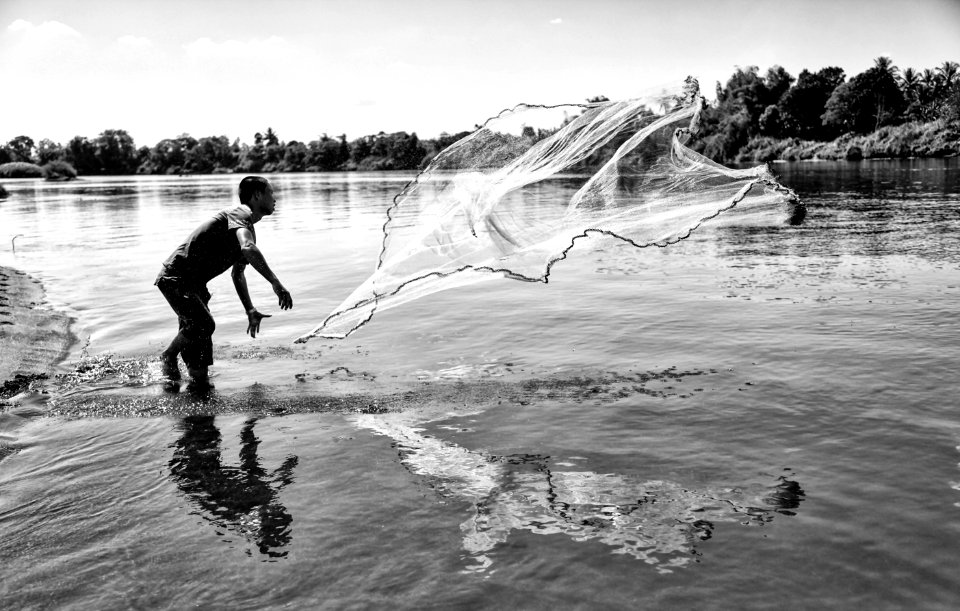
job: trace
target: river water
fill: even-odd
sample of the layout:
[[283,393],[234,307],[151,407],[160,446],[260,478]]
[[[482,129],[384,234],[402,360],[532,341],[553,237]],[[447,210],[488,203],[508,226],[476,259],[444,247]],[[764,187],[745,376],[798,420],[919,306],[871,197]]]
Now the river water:
[[168,392],[159,381],[158,354],[175,332],[176,319],[152,283],[163,259],[204,217],[233,203],[237,177],[111,177],[64,183],[8,180],[0,244],[0,262],[41,278],[51,305],[74,316],[79,341],[43,397],[0,418],[0,594],[6,608],[494,608],[955,608],[960,602],[960,416],[956,413],[960,356],[960,166],[955,160],[777,164],[775,172],[806,201],[809,215],[801,226],[713,229],[665,249],[636,249],[608,238],[586,240],[554,269],[549,285],[499,279],[437,294],[385,312],[345,341],[291,342],[317,324],[374,269],[386,207],[411,175],[358,173],[273,176],[279,209],[257,225],[259,246],[294,298],[294,310],[280,312],[268,284],[248,269],[253,302],[268,314],[257,340],[244,336],[246,320],[227,273],[210,284],[216,327],[212,393]]

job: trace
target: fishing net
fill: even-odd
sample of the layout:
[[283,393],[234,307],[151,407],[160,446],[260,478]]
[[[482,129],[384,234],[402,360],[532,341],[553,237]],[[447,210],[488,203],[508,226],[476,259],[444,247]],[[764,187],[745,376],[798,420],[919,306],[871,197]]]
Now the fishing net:
[[383,228],[383,243],[375,272],[314,330],[296,340],[301,343],[312,337],[343,338],[370,321],[375,312],[403,304],[435,292],[501,277],[547,283],[553,265],[564,258],[578,240],[592,234],[606,234],[639,247],[675,244],[706,223],[749,224],[782,223],[796,218],[802,206],[793,192],[777,183],[766,166],[732,170],[708,159],[684,145],[697,129],[703,101],[695,80],[689,79],[675,91],[625,101],[551,106],[519,105],[487,121],[483,126],[439,153],[429,165],[395,197]]

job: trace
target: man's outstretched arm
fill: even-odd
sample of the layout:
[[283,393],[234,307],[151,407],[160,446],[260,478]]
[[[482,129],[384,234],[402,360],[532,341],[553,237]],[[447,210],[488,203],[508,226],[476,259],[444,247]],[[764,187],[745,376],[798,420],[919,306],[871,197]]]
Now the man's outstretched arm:
[[235,288],[248,317],[248,327],[247,331],[254,339],[259,331],[262,319],[271,316],[259,312],[253,305],[249,293],[244,272],[248,261],[270,282],[279,299],[279,304],[283,310],[292,308],[292,298],[270,269],[254,241],[252,233],[246,229],[240,229],[237,233],[244,259],[235,264],[231,274]]
[[271,315],[259,313],[253,305],[249,294],[244,272],[246,264],[244,260],[234,265],[232,272],[232,278],[238,295],[244,308],[248,318],[248,325],[247,332],[251,337],[255,338],[260,329],[260,323],[263,318],[270,317]]
[[242,228],[237,230],[237,235],[241,248],[241,252],[246,262],[250,263],[271,285],[279,300],[278,304],[284,310],[292,308],[292,297],[268,266],[265,259],[256,244],[252,232],[248,229]]
[[249,294],[244,272],[246,264],[245,260],[235,264],[232,270],[231,276],[237,293],[243,306],[248,318],[248,326],[247,333],[255,338],[262,318],[271,316],[259,313],[253,305]]

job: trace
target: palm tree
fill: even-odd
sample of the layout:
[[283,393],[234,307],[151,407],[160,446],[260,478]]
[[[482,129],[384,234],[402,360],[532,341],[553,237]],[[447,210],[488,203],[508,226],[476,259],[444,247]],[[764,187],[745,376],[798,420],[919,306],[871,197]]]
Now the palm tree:
[[920,79],[918,73],[912,68],[908,67],[902,71],[901,75],[898,80],[901,90],[906,98],[913,101],[916,97],[918,87],[920,83]]
[[892,77],[896,79],[900,69],[894,65],[889,57],[883,56],[875,58],[875,68],[890,75]]
[[898,84],[903,95],[907,103],[907,108],[904,115],[911,120],[921,119],[922,115],[922,106],[920,102],[920,88],[922,87],[919,75],[913,68],[908,68],[903,70],[898,80]]
[[936,69],[938,76],[942,79],[942,83],[945,87],[949,87],[957,77],[960,66],[955,62],[949,61],[945,61],[942,65]]
[[928,68],[923,70],[922,76],[920,78],[922,84],[927,91],[932,92],[939,88],[940,75]]
[[941,85],[941,75],[931,69],[928,68],[923,70],[922,74],[919,79],[919,85],[917,89],[918,100],[921,110],[921,115],[924,120],[931,120],[935,118],[937,114],[937,101],[942,90]]

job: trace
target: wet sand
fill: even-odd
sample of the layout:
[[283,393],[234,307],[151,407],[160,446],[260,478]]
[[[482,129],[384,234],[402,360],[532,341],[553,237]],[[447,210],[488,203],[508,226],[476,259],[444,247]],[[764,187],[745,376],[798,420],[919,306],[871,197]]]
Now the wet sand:
[[64,359],[75,338],[70,330],[71,318],[45,306],[43,288],[39,281],[24,273],[11,268],[0,267],[0,407],[8,402],[10,398],[28,389],[30,381],[49,375],[57,363]]

